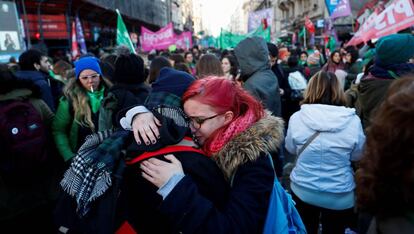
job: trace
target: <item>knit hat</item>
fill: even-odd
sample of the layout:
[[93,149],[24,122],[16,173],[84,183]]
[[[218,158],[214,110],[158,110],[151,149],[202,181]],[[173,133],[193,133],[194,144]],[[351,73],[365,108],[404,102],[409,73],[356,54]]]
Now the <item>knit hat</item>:
[[393,35],[386,36],[379,39],[376,45],[376,63],[380,65],[384,65],[385,66],[395,64],[400,64],[408,62],[408,60],[414,56],[414,37],[410,34],[391,34]]
[[165,67],[160,70],[159,76],[152,85],[152,93],[159,92],[166,92],[171,93],[181,98],[181,97],[194,80],[196,79],[186,72],[178,71],[172,68]]
[[130,54],[126,55],[122,54],[123,55],[119,55],[115,62],[115,70],[113,80],[115,83],[132,84],[137,84],[145,82],[145,77],[144,62],[142,58],[134,54]]
[[78,79],[81,72],[87,69],[93,70],[102,76],[102,73],[99,65],[99,61],[97,58],[93,57],[83,57],[74,63],[75,67],[76,80],[77,79]]

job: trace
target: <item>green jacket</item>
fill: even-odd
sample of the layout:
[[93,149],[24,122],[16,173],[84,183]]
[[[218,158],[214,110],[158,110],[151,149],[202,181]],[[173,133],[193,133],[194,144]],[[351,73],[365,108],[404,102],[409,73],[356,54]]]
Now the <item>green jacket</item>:
[[65,161],[69,160],[74,156],[77,142],[78,132],[79,126],[74,119],[70,110],[69,104],[68,100],[63,96],[60,100],[52,126],[52,131],[55,142],[58,150],[61,155]]
[[387,91],[389,87],[395,79],[382,79],[374,77],[369,73],[368,77],[362,78],[358,88],[359,92],[357,101],[355,105],[358,106],[360,111],[359,116],[362,122],[364,130],[365,130],[369,127],[371,119],[377,109],[383,101]]
[[[70,103],[66,97],[61,97],[52,126],[52,130],[56,145],[59,152],[66,162],[75,156],[76,152],[79,133],[79,129],[80,125],[74,120],[73,109],[71,111]],[[98,112],[99,119],[97,128],[99,132],[107,129],[112,128],[111,122],[112,112],[108,113],[111,110],[107,107],[111,104],[102,105],[102,103],[106,103],[104,97],[106,93],[102,92],[102,97],[95,100],[96,103],[99,99],[100,106],[95,113]],[[88,106],[91,108],[91,98]],[[95,106],[97,105],[95,102]]]

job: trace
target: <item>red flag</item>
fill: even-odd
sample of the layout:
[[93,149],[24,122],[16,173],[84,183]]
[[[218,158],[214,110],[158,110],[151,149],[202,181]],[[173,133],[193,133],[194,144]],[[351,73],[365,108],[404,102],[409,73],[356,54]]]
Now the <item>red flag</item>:
[[75,22],[73,20],[72,27],[72,31],[71,35],[72,39],[72,49],[71,53],[72,57],[72,60],[75,60],[80,54],[80,53],[78,45],[76,34]]
[[306,16],[305,21],[305,26],[307,30],[311,33],[315,33],[315,27],[311,20],[310,20],[308,16]]
[[262,21],[263,29],[266,30],[268,26],[267,19],[266,18],[262,19]]

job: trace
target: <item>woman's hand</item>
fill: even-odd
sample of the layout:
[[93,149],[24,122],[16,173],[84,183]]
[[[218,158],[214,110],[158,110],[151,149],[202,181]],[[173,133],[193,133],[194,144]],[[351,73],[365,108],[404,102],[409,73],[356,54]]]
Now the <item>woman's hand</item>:
[[146,145],[153,144],[157,143],[157,138],[159,138],[159,135],[158,126],[162,126],[161,125],[160,121],[156,118],[154,116],[151,112],[147,112],[145,113],[141,113],[136,115],[133,119],[132,123],[132,127],[134,135],[134,137],[138,145],[141,144],[141,139],[143,140]]
[[181,163],[171,154],[164,157],[171,162],[166,162],[155,158],[151,158],[141,163],[142,176],[150,182],[159,188],[166,184],[171,177],[175,174],[184,174]]

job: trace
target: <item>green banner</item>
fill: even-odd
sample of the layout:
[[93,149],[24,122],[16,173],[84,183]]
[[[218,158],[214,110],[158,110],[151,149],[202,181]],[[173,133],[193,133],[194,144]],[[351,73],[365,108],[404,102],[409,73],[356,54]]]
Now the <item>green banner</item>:
[[263,26],[259,26],[256,30],[250,33],[242,35],[243,34],[234,34],[230,32],[223,30],[221,32],[220,36],[217,38],[218,42],[218,47],[220,48],[227,49],[236,47],[239,42],[248,37],[259,36],[257,37],[262,37],[268,42],[270,42],[270,37],[271,31],[269,26],[265,29],[263,29]]
[[121,15],[118,9],[116,9],[117,15],[117,40],[116,38],[117,45],[123,45],[129,48],[132,53],[136,53],[128,32],[124,23]]

